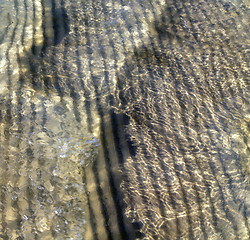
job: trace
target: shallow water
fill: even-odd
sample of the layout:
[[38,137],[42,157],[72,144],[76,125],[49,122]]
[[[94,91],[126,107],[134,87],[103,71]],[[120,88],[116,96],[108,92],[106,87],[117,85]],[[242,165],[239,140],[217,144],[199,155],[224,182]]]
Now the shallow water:
[[67,1],[5,0],[0,2],[0,125],[0,239],[148,239],[249,239],[249,229],[249,93],[248,67],[249,22],[247,1],[140,1],[97,0],[93,1]]

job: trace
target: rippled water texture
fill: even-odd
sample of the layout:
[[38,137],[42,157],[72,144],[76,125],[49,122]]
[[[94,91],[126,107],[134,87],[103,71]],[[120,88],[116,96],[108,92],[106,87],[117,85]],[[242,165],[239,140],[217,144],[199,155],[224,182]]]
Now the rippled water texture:
[[250,165],[249,156],[249,126],[250,122],[249,99],[249,1],[233,0],[186,0],[87,0],[0,0],[0,239],[22,239],[26,240],[41,239],[131,240],[136,239],[155,240],[200,239],[249,240],[250,233],[249,205],[250,201],[249,188]]

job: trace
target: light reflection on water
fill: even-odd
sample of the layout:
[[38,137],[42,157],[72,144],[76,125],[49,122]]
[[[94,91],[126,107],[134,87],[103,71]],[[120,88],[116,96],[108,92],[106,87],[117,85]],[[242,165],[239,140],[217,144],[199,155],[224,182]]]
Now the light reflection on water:
[[[1,134],[8,126],[9,130],[8,136],[4,139],[4,135],[1,135],[1,145],[2,149],[0,158],[2,167],[7,166],[7,172],[1,172],[1,188],[4,195],[2,202],[6,209],[4,212],[7,223],[13,225],[10,229],[18,229],[10,233],[12,237],[22,235],[26,239],[32,239],[32,233],[36,232],[42,236],[53,228],[57,235],[77,239],[84,234],[85,210],[86,200],[83,179],[83,173],[82,169],[91,163],[95,157],[99,143],[95,137],[88,133],[86,126],[79,123],[72,117],[74,115],[71,109],[70,101],[67,101],[67,105],[61,103],[59,98],[51,96],[47,97],[36,94],[30,98],[26,96],[26,102],[22,109],[12,117],[13,125],[2,124],[1,129]],[[15,220],[19,217],[22,222],[22,227],[20,230]],[[22,116],[21,123],[17,121],[20,113]],[[36,109],[36,113],[32,113],[30,109]],[[65,232],[65,229],[71,229],[70,233]],[[14,206],[17,206],[18,212],[18,216],[16,211]],[[46,116],[44,116],[44,110],[46,107]],[[45,117],[46,119],[46,124],[43,123]]]
[[[234,231],[242,232],[242,239],[246,239],[244,218],[239,214],[239,225],[236,231],[230,221],[238,206],[245,203],[247,181],[235,169],[249,174],[249,120],[247,100],[249,95],[245,75],[247,71],[245,42],[247,37],[243,27],[247,20],[243,18],[239,20],[235,12],[224,20],[216,18],[221,9],[207,9],[199,11],[188,4],[189,10],[177,12],[175,8],[182,7],[182,3],[171,3],[165,20],[169,24],[161,25],[164,1],[154,1],[153,10],[150,1],[144,1],[148,19],[135,19],[142,14],[141,1],[127,1],[122,5],[108,0],[105,13],[99,1],[83,4],[83,10],[77,5],[79,1],[66,1],[64,18],[69,20],[69,33],[60,26],[55,47],[53,41],[53,21],[64,22],[50,18],[51,2],[44,10],[40,1],[34,1],[36,8],[35,30],[30,12],[34,9],[29,0],[25,32],[22,24],[26,14],[24,5],[18,0],[18,12],[12,1],[4,1],[0,3],[0,39],[1,46],[0,59],[0,195],[0,237],[31,239],[79,239],[88,233],[89,213],[87,209],[88,197],[93,200],[94,212],[97,216],[97,233],[108,239],[104,229],[109,229],[119,239],[120,235],[116,225],[117,219],[111,213],[109,225],[105,222],[104,209],[99,209],[102,205],[112,206],[109,185],[112,181],[107,177],[96,187],[98,178],[89,183],[88,189],[84,180],[90,175],[97,174],[101,178],[109,168],[117,174],[123,169],[128,178],[120,184],[126,204],[125,216],[136,225],[140,225],[139,230],[147,234],[149,239],[180,236],[184,239],[190,239],[189,225],[193,227],[195,239],[202,239],[204,231],[211,235],[211,239],[234,238]],[[130,136],[135,145],[136,153],[126,155],[124,166],[112,162],[116,157],[114,138],[116,133],[111,131],[109,116],[103,116],[111,106],[116,114],[128,114],[131,122],[119,131]],[[97,161],[104,140],[111,155],[111,167]],[[212,211],[217,213],[218,228],[225,226],[225,230],[217,231],[211,220]],[[231,1],[240,12],[243,7],[242,1]],[[92,193],[89,189],[101,195],[100,189],[108,189],[103,198]],[[59,7],[59,1],[55,1],[58,17],[64,11]],[[211,16],[211,20],[198,15],[207,11]],[[223,206],[221,193],[225,194],[227,207]],[[229,24],[235,18],[237,23],[231,30]],[[204,223],[200,223],[199,211],[204,215]],[[106,131],[107,139],[103,140],[101,131]],[[43,24],[42,14],[46,15],[47,24]],[[96,172],[92,173],[95,164],[100,165]],[[32,44],[38,45],[31,55]],[[119,143],[123,148],[125,136]],[[107,207],[107,213],[116,211]],[[46,39],[47,43],[43,50],[42,44]],[[88,109],[92,114],[91,120],[87,113]],[[163,38],[159,44],[158,34]],[[230,173],[237,178],[230,179]],[[137,204],[131,205],[131,198]],[[28,69],[30,64],[35,69]]]

